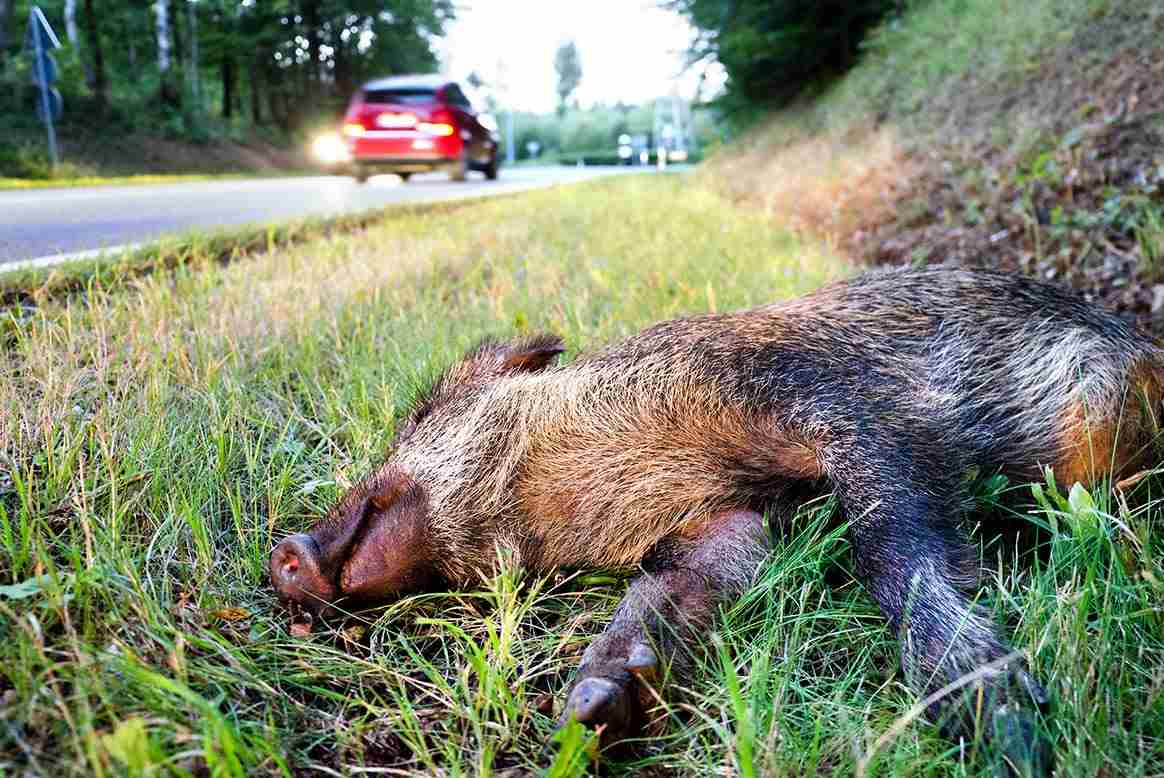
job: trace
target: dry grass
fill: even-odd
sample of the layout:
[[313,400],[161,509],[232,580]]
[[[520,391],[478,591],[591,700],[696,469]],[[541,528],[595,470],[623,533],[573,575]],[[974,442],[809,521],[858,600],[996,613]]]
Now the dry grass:
[[824,239],[834,246],[855,233],[861,225],[880,224],[892,217],[899,198],[917,169],[917,163],[909,159],[892,129],[863,132],[823,133],[797,137],[786,127],[774,127],[757,132],[757,137],[717,159],[701,176],[735,202],[759,208],[782,228]]

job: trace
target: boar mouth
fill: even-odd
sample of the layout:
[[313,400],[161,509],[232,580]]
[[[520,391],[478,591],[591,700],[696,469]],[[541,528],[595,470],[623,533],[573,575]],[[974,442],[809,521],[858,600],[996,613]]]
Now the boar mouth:
[[269,564],[271,579],[280,598],[295,610],[302,610],[317,616],[322,616],[325,609],[330,608],[340,592],[335,578],[329,571],[326,557],[322,554],[318,543],[312,535],[302,533],[289,536],[279,543],[272,552]]
[[322,553],[316,540],[309,533],[289,536],[273,552],[271,562],[271,574],[280,598],[288,605],[296,618],[305,614],[309,623],[315,618],[324,619],[340,616],[343,612],[342,605],[373,600],[353,590],[351,570],[360,565],[361,549],[359,539],[354,538],[342,547],[327,554]]

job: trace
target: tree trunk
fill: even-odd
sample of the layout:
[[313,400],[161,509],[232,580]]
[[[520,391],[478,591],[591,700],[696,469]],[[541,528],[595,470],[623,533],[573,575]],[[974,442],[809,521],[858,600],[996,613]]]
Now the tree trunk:
[[222,117],[227,120],[233,116],[236,99],[236,68],[234,58],[225,55],[221,64],[221,71],[223,98],[222,107]]
[[262,68],[259,59],[256,58],[251,61],[250,70],[250,84],[251,114],[252,124],[256,126],[262,124]]
[[333,56],[335,89],[341,96],[348,97],[354,90],[351,66],[346,46],[342,39],[337,36],[334,44],[334,52]]
[[178,0],[171,0],[167,15],[169,19],[172,39],[172,49],[173,59],[179,63],[184,63],[186,59],[186,54],[185,41],[182,26],[183,22],[181,13],[182,8]]
[[302,0],[302,14],[308,46],[307,93],[311,98],[318,96],[320,39],[320,25],[318,0]]
[[79,35],[76,20],[76,0],[65,0],[64,9],[65,29],[68,42],[75,50],[79,44]]
[[80,38],[76,18],[77,0],[65,0],[64,11],[66,37],[73,54],[81,61],[85,82],[90,89],[94,89],[94,75],[92,65],[85,57],[81,56]]
[[168,6],[166,0],[158,0],[154,3],[155,25],[155,36],[157,51],[158,69],[163,82],[167,80],[171,62],[171,41],[170,36]]
[[95,9],[95,0],[84,0],[85,30],[89,48],[92,56],[93,82],[92,88],[98,105],[103,108],[108,104],[108,88],[103,49],[101,44],[97,13]]
[[135,29],[136,17],[127,13],[126,18],[125,32],[126,40],[127,64],[131,73],[136,73],[138,65],[137,34]]
[[166,0],[155,0],[153,7],[155,22],[154,27],[159,77],[159,95],[162,103],[174,107],[179,107],[181,103],[181,95],[172,73],[171,32],[171,20],[170,9]]
[[186,3],[190,52],[190,65],[189,69],[194,113],[200,113],[202,108],[200,78],[200,70],[198,37],[197,16],[195,6],[191,1]]

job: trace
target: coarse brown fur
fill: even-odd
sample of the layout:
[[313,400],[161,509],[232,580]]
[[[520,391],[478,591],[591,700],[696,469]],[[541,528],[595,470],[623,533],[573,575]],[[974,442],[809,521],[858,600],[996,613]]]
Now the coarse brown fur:
[[[432,575],[459,586],[491,572],[501,546],[532,570],[600,566],[644,569],[608,632],[591,647],[567,709],[582,719],[630,728],[643,666],[673,660],[678,637],[706,626],[714,606],[743,590],[766,553],[767,543],[755,530],[759,515],[790,516],[789,504],[808,488],[833,489],[850,524],[857,570],[903,642],[904,670],[919,691],[930,690],[1007,654],[1004,642],[962,591],[976,580],[973,557],[957,523],[966,505],[964,474],[972,468],[1028,480],[1049,466],[1062,484],[1119,475],[1145,462],[1156,431],[1164,370],[1164,353],[1145,335],[1065,289],[1003,274],[936,268],[876,273],[831,285],[805,297],[740,312],[669,320],[564,366],[552,366],[563,345],[548,335],[507,343],[487,341],[451,369],[402,424],[390,459],[310,534],[288,539],[272,556],[272,574],[282,595],[302,603],[371,591],[386,596],[394,586],[359,580],[361,570],[383,570],[385,557],[418,569],[388,576],[411,585]],[[1013,684],[1038,689],[1020,670],[999,673],[987,686],[996,713],[1012,717]],[[380,528],[405,479],[411,507],[392,512],[392,532]],[[1024,718],[1019,740],[1030,740]]]

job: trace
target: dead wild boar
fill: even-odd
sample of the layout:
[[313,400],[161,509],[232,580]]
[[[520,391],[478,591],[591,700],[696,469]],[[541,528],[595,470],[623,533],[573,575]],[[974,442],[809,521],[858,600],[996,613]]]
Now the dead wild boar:
[[664,322],[567,365],[554,365],[564,345],[553,335],[483,343],[444,373],[400,426],[390,457],[310,532],[285,538],[272,552],[269,569],[279,596],[317,614],[337,602],[364,604],[427,588],[471,586],[492,572],[502,546],[526,568],[543,574],[559,568],[611,567],[638,570],[608,629],[587,649],[564,714],[605,728],[605,736],[624,736],[644,725],[645,686],[683,669],[682,644],[707,628],[717,608],[744,591],[769,553],[771,524],[787,521],[805,494],[832,489],[849,524],[856,571],[901,640],[904,675],[923,695],[979,669],[970,706],[979,715],[951,712],[959,695],[947,695],[930,709],[955,736],[978,726],[1012,758],[1044,764],[1045,748],[1033,735],[1030,705],[1044,703],[1044,693],[1016,661],[982,672],[982,667],[1009,654],[997,628],[966,596],[976,582],[976,557],[959,523],[967,502],[965,474],[972,468],[1036,480],[1048,465],[1059,483],[1088,482],[1142,465],[1155,431],[1164,354],[1145,334],[1066,289],[1011,275],[937,267],[880,272],[830,285],[804,297],[735,313],[695,316]]

